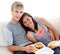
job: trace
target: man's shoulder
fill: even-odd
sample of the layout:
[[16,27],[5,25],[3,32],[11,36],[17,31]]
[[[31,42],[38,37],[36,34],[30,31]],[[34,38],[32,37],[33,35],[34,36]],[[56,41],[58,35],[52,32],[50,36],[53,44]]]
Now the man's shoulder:
[[8,22],[6,27],[11,31],[13,30],[15,26],[13,26],[15,25],[10,22]]
[[9,22],[7,23],[7,27],[15,27],[14,24],[15,23]]

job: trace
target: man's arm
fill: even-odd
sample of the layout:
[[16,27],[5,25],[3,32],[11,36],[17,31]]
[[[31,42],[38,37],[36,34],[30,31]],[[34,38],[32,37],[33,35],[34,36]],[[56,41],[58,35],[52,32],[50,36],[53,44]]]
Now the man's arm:
[[49,22],[42,18],[37,19],[44,24],[51,30],[52,30],[52,31],[54,35],[56,40],[59,40],[59,36],[58,32]]
[[11,51],[27,51],[25,52],[29,53],[33,51],[33,47],[28,45],[29,46],[19,46],[13,45],[13,41],[12,32],[7,28],[5,28],[3,32],[4,33],[4,37],[6,42],[6,45],[10,52]]
[[7,46],[8,50],[13,51],[24,51],[24,47],[12,45],[8,45],[10,46]]
[[19,46],[9,45],[11,46],[7,46],[8,50],[13,51],[24,51],[28,53],[31,53],[34,49],[34,47],[29,45],[27,46]]

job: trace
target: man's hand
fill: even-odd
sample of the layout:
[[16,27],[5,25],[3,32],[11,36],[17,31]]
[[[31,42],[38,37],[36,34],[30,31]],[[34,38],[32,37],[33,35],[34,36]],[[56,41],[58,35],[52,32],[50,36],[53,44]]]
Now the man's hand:
[[50,29],[49,32],[49,37],[53,42],[55,39],[55,38],[52,31]]
[[24,47],[23,46],[23,50],[28,53],[31,53],[34,49],[34,47],[29,45]]

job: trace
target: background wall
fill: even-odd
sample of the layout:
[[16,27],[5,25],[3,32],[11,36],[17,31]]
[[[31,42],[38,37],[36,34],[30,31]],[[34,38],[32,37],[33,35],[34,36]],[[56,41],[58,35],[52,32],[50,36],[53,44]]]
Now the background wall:
[[9,21],[7,20],[11,19],[11,14],[10,10],[11,4],[15,1],[20,1],[24,4],[25,10],[24,11],[28,12],[34,16],[37,16],[47,18],[52,18],[50,19],[55,18],[59,18],[60,16],[60,0],[1,0],[0,3],[0,19],[1,17],[0,21]]
[[[60,24],[59,26],[60,21],[59,23],[60,17],[60,0],[1,0],[0,3],[0,22],[3,21],[9,21],[11,18],[11,10],[10,12],[11,4],[15,1],[21,1],[24,5],[25,10],[24,11],[29,13],[33,16],[37,16],[42,17],[46,19],[54,25],[58,30],[59,31],[60,31]],[[60,33],[60,32],[59,32],[59,33]]]

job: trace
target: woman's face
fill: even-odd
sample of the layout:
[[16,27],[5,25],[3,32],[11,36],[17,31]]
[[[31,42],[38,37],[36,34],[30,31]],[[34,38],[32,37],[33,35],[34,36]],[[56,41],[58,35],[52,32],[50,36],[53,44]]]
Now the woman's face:
[[30,29],[33,25],[33,22],[31,18],[32,17],[26,16],[23,18],[23,23],[26,27],[30,27]]
[[18,21],[19,21],[21,17],[23,14],[23,9],[19,7],[18,8],[14,8],[12,11],[12,15],[15,20]]

